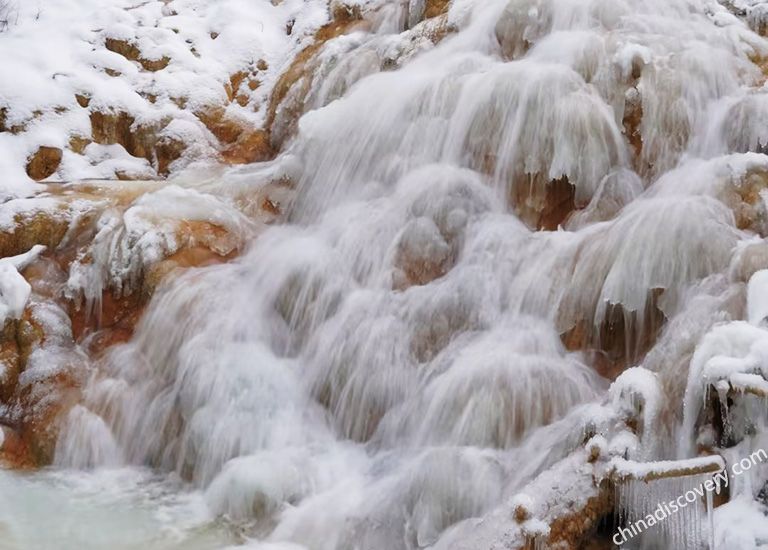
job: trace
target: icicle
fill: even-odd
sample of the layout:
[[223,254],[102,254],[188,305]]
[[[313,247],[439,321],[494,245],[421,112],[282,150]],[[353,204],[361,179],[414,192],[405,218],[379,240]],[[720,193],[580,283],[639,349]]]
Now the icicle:
[[[704,482],[710,479],[709,474],[657,479],[648,482],[630,478],[617,484],[619,515],[618,525],[622,525],[636,533],[633,539],[638,541],[644,547],[666,546],[678,550],[703,550],[707,545],[711,545],[712,497],[711,493],[705,489]],[[692,493],[695,497],[694,501],[684,500],[685,506],[681,507],[675,512],[668,504]],[[703,515],[707,513],[707,525],[703,521]],[[699,497],[699,493],[706,493],[706,498]]]
[[707,491],[706,496],[707,515],[708,521],[708,550],[715,550],[714,545],[714,512],[713,491]]

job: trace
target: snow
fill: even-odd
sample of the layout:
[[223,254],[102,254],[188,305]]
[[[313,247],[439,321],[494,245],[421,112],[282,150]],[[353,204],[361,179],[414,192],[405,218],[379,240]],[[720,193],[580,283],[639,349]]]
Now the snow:
[[657,420],[661,405],[661,386],[657,375],[641,367],[634,367],[624,371],[614,382],[609,391],[609,398],[612,402],[614,408],[634,418],[640,410],[643,421],[644,429],[642,436],[643,451],[647,453],[654,453],[654,439],[657,435]]
[[737,372],[733,372],[727,377],[731,387],[742,390],[749,389],[768,396],[768,381],[762,376],[755,374]]
[[747,316],[748,322],[756,326],[768,326],[768,270],[761,270],[752,275],[749,281],[747,292],[748,311]]
[[633,67],[637,66],[641,67],[651,61],[653,55],[650,49],[639,44],[629,43],[616,52],[616,59],[620,67],[625,78],[629,78],[633,71]]
[[[144,193],[122,212],[114,208],[104,210],[96,223],[97,233],[90,245],[78,253],[77,259],[70,267],[66,292],[73,298],[84,297],[89,305],[99,300],[103,289],[108,288],[127,293],[134,291],[138,282],[146,271],[181,248],[184,243],[181,236],[183,223],[204,222],[225,230],[228,234],[221,241],[208,243],[211,249],[223,256],[244,245],[247,235],[252,234],[254,224],[225,199],[187,187],[170,184],[157,190]],[[193,231],[188,237],[189,245],[206,243],[194,243],[195,235]]]
[[768,278],[768,270],[760,270],[753,274],[747,285],[747,321],[735,321],[717,325],[702,338],[691,360],[685,397],[684,411],[683,436],[680,441],[679,457],[686,457],[691,455],[694,438],[694,429],[708,386],[713,385],[720,391],[727,392],[731,388],[738,391],[768,394],[768,331],[764,325],[768,305],[766,301]]
[[645,462],[638,462],[626,460],[622,458],[613,458],[610,465],[614,467],[617,474],[622,477],[631,477],[637,479],[641,479],[651,474],[661,474],[680,471],[681,470],[692,470],[701,468],[705,468],[720,471],[725,468],[725,463],[723,459],[716,455],[680,460],[655,461]]
[[[0,109],[6,108],[6,127],[23,126],[21,133],[0,132],[0,196],[26,196],[40,188],[25,173],[26,158],[43,145],[65,149],[62,164],[53,181],[114,177],[115,169],[148,177],[147,161],[120,153],[119,146],[88,151],[86,159],[66,148],[72,136],[91,137],[89,114],[95,110],[127,111],[140,123],[158,122],[169,117],[188,126],[184,131],[178,125],[167,130],[175,134],[186,133],[185,140],[199,146],[207,143],[207,155],[215,153],[215,140],[191,112],[205,105],[226,104],[225,86],[231,75],[265,61],[268,68],[258,71],[259,86],[254,92],[243,86],[251,102],[245,107],[232,103],[227,111],[258,126],[262,122],[266,108],[254,109],[266,101],[277,78],[300,49],[306,46],[317,28],[329,19],[324,0],[286,0],[276,5],[265,0],[176,0],[169,2],[134,0],[40,0],[36,2],[18,2],[18,16],[0,36]],[[144,59],[171,58],[167,67],[157,72],[141,70],[140,65],[104,48],[107,38],[125,39],[137,44]],[[76,93],[92,98],[87,109],[77,104]],[[295,21],[290,36],[285,32],[288,20]],[[177,105],[179,97],[188,99],[183,109]],[[115,77],[106,73],[107,69],[121,73]]]
[[31,292],[31,287],[20,273],[25,267],[33,262],[46,247],[40,245],[36,245],[26,253],[12,257],[0,259],[0,326],[4,326],[6,319],[17,319],[22,316]]
[[732,500],[724,505],[715,509],[714,517],[715,521],[715,550],[757,550],[764,547],[768,539],[768,521],[766,521],[766,508],[750,498],[741,497]]

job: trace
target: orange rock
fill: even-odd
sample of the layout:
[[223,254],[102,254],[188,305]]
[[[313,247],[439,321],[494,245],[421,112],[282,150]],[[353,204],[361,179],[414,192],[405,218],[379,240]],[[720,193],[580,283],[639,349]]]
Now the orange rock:
[[549,183],[546,188],[544,205],[539,214],[536,224],[536,228],[540,230],[556,230],[560,225],[564,224],[570,214],[576,209],[575,200],[575,187],[571,185],[566,177],[562,177]]
[[12,232],[0,232],[0,257],[9,257],[24,253],[30,249],[36,244],[43,244],[50,248],[58,246],[66,234],[69,227],[69,221],[64,218],[55,218],[44,212],[40,212],[27,219],[23,219],[19,216],[15,217],[16,225]]
[[623,121],[624,132],[635,154],[635,158],[639,159],[642,153],[643,143],[639,128],[642,121],[643,111],[642,102],[638,94],[632,94],[625,103],[625,107]]
[[3,375],[0,379],[0,401],[7,402],[11,397],[16,387],[20,373],[22,368],[17,337],[19,320],[8,319],[0,334],[0,363],[3,369]]
[[[59,414],[67,409],[79,399],[79,389],[86,371],[76,365],[80,357],[77,353],[68,354],[74,345],[67,327],[63,327],[60,332],[57,328],[54,337],[56,355],[47,358],[44,370],[26,382],[24,386],[18,385],[19,377],[15,377],[12,385],[4,385],[0,399],[7,407],[2,419],[4,435],[8,426],[12,428],[10,449],[4,445],[0,458],[8,460],[15,466],[42,466],[52,462],[58,428]],[[31,364],[33,353],[47,345],[49,335],[34,312],[41,302],[48,300],[50,306],[54,301],[37,296],[38,302],[31,302],[21,319],[5,327],[2,339],[16,338],[16,358],[19,374],[31,368],[40,368],[39,359],[37,364]]]
[[128,153],[135,157],[143,158],[149,161],[161,175],[167,175],[171,163],[181,157],[187,145],[179,140],[158,136],[171,120],[165,119],[156,123],[136,125],[134,117],[125,112],[108,112],[94,111],[90,116],[93,140],[97,143],[105,145],[118,144],[122,145]]
[[42,146],[27,161],[26,171],[29,177],[37,181],[45,179],[54,174],[58,169],[62,159],[62,150],[58,148]]
[[642,360],[655,343],[667,320],[657,303],[665,290],[659,288],[649,290],[649,301],[643,319],[643,325],[639,327],[637,311],[626,313],[620,304],[607,304],[603,324],[599,327],[594,327],[591,320],[584,319],[577,322],[573,327],[561,334],[561,339],[567,350],[586,352],[583,357],[599,373],[612,381],[628,367]]
[[140,55],[140,51],[136,45],[128,40],[111,38],[106,38],[105,43],[106,49],[122,56],[131,61],[138,61]]
[[0,430],[3,434],[3,443],[0,449],[0,462],[13,469],[26,469],[35,467],[30,458],[24,443],[16,430],[10,426],[0,425]]
[[168,175],[170,171],[170,165],[182,156],[187,147],[187,143],[180,140],[171,138],[164,135],[156,142],[154,151],[157,165],[156,166],[157,170],[160,175]]
[[[540,230],[556,230],[559,225],[563,225],[573,211],[577,209],[575,202],[575,189],[566,176],[545,183],[541,174],[537,173],[523,176],[512,183],[512,188],[510,200],[521,220],[531,227]],[[491,166],[495,165],[495,158],[487,158],[485,163],[491,163],[486,171],[492,170]]]
[[314,42],[298,54],[286,71],[282,73],[275,84],[270,97],[265,127],[269,135],[271,147],[276,150],[280,149],[285,142],[296,130],[299,118],[303,113],[305,100],[310,91],[314,70],[318,61],[317,57],[325,43],[331,39],[363,27],[367,26],[358,7],[350,8],[339,4],[334,11],[333,19],[317,31]]
[[80,400],[83,380],[79,379],[75,368],[60,371],[52,376],[28,385],[22,389],[15,403],[21,410],[34,411],[34,414],[27,414],[19,428],[21,439],[27,454],[26,462],[41,466],[52,463],[61,419],[66,412]]
[[144,70],[151,72],[156,72],[162,70],[166,68],[170,62],[170,58],[166,56],[161,57],[163,58],[155,59],[150,59],[142,57],[138,59],[138,61]]
[[83,94],[76,94],[75,97],[77,102],[81,107],[86,108],[89,106],[91,99],[90,97]]
[[77,342],[82,341],[86,336],[91,335],[87,351],[92,355],[97,355],[110,346],[115,344],[129,341],[148,302],[148,297],[139,292],[123,297],[118,297],[111,291],[107,290],[102,293],[100,307],[91,314],[87,308],[75,303],[70,303],[69,310],[69,315],[72,325],[73,338]]
[[225,87],[230,102],[234,101],[237,95],[239,89],[241,85],[249,75],[248,72],[243,70],[236,73],[230,76],[230,82]]
[[72,136],[70,139],[69,146],[72,151],[78,154],[82,154],[87,146],[92,142],[90,139],[79,136]]
[[221,142],[225,144],[230,144],[235,143],[244,131],[243,124],[227,116],[225,108],[220,106],[210,106],[194,113],[197,117],[216,138]]
[[599,494],[588,499],[586,505],[577,512],[567,516],[557,518],[550,526],[550,533],[547,543],[547,547],[569,549],[574,550],[584,548],[588,544],[592,544],[591,548],[611,548],[609,539],[605,547],[595,546],[595,532],[603,521],[607,518],[613,518],[615,503],[615,490],[613,484],[609,480],[604,480],[599,484]]
[[222,151],[222,156],[229,164],[245,164],[253,162],[260,162],[272,159],[276,156],[276,152],[271,148],[267,134],[262,130],[255,130],[241,135],[237,141],[230,147]]
[[424,18],[428,19],[444,14],[447,10],[451,0],[426,0],[425,5]]
[[131,41],[122,39],[108,38],[104,42],[106,49],[122,56],[131,61],[138,62],[145,71],[155,72],[166,68],[170,61],[169,57],[165,56],[159,59],[150,59],[143,57],[137,45]]

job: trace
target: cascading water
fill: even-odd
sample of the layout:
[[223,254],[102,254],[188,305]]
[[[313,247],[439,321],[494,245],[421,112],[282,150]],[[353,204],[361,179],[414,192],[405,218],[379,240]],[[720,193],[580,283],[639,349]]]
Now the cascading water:
[[[695,416],[705,397],[696,379],[689,383],[684,425],[680,406],[692,349],[715,323],[736,318],[750,271],[749,249],[766,230],[765,190],[749,203],[750,186],[768,176],[768,158],[755,150],[768,142],[768,106],[757,61],[768,57],[768,43],[717,3],[703,0],[453,0],[446,18],[453,31],[433,47],[415,47],[404,56],[397,36],[406,24],[408,4],[391,3],[375,12],[371,32],[359,31],[329,41],[296,136],[278,159],[209,178],[187,174],[173,191],[162,190],[142,198],[143,215],[174,206],[180,219],[204,214],[236,229],[248,250],[230,263],[188,270],[159,287],[130,342],[113,346],[94,364],[80,403],[69,411],[58,439],[54,462],[56,475],[96,469],[88,489],[53,483],[56,490],[87,494],[95,510],[103,482],[121,494],[104,510],[107,524],[126,506],[141,533],[192,515],[182,533],[123,539],[125,548],[215,548],[249,539],[255,548],[328,550],[446,548],[491,547],[505,538],[463,538],[473,520],[490,514],[581,445],[612,412],[600,408],[610,384],[600,360],[622,369],[642,362],[657,375],[665,402],[646,414],[640,441],[615,438],[611,453],[644,460],[693,457]],[[106,284],[131,285],[134,265],[125,232],[105,221],[93,246],[93,261],[69,277],[70,290],[95,299]],[[279,180],[290,182],[287,222],[255,231],[237,210],[220,209],[203,198],[245,196]],[[0,536],[16,548],[118,548],[108,540],[86,542],[60,533],[58,546],[37,537],[11,515],[0,516]],[[669,537],[678,548],[706,547],[699,508],[690,510],[689,533],[675,531]],[[572,190],[571,207],[560,215],[549,197],[558,184]],[[164,507],[150,519],[142,498],[159,493]],[[139,497],[124,488],[122,475],[136,475]],[[37,487],[35,477],[7,482]],[[398,70],[380,70],[400,54]],[[669,320],[660,336],[653,319]],[[221,520],[194,522],[197,513]],[[667,495],[668,488],[642,497]]]

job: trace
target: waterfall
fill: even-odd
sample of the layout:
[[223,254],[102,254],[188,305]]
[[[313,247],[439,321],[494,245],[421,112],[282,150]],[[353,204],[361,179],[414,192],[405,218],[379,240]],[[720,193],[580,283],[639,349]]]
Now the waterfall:
[[[235,234],[243,252],[225,263],[189,268],[158,286],[132,337],[93,357],[81,401],[64,417],[54,459],[56,471],[139,472],[175,495],[193,495],[182,509],[204,510],[237,541],[265,550],[413,550],[423,548],[501,547],[506,532],[490,532],[516,494],[546,485],[540,476],[563,470],[581,481],[561,490],[564,502],[593,480],[584,455],[571,470],[564,466],[591,439],[597,452],[644,461],[695,457],[700,425],[715,356],[761,357],[753,344],[764,337],[760,296],[749,302],[751,324],[734,322],[746,316],[746,280],[768,265],[763,239],[768,233],[768,99],[764,86],[768,43],[725,7],[708,0],[452,0],[444,17],[447,35],[435,43],[414,38],[425,2],[374,2],[366,27],[328,41],[304,82],[308,88],[295,134],[274,160],[208,174],[185,173],[170,185],[143,195],[121,222],[115,213],[103,217],[88,254],[73,266],[64,286],[98,311],[103,289],[114,284],[126,293],[141,282],[148,264],[176,251],[170,230],[147,223],[158,216],[217,223]],[[677,548],[727,548],[724,522],[713,528],[701,517],[711,502],[664,526],[663,538]],[[617,506],[632,520],[701,480],[632,483],[617,489]],[[284,189],[284,221],[266,224],[250,218],[238,202],[271,186]],[[550,530],[524,522],[538,549]],[[641,365],[654,376],[629,372],[608,391],[619,372]],[[486,516],[488,538],[466,536]],[[218,530],[207,547],[220,549]]]

